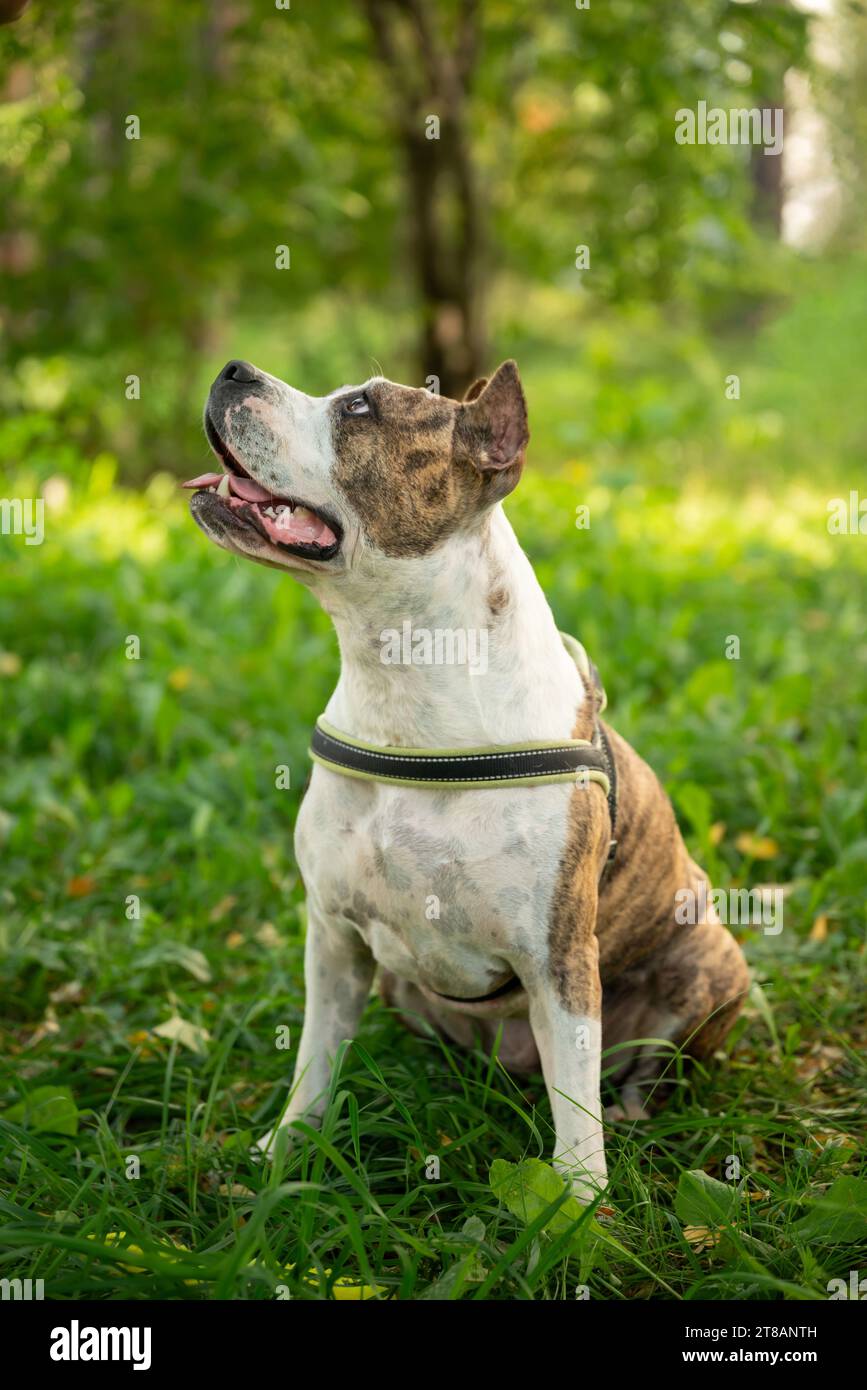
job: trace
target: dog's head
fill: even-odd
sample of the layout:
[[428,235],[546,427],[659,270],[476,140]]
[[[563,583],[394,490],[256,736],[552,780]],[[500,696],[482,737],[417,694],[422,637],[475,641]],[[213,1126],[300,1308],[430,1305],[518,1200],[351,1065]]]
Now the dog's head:
[[412,557],[427,554],[456,532],[476,529],[493,505],[510,492],[520,477],[528,435],[526,405],[515,363],[506,361],[489,380],[476,381],[463,403],[378,378],[319,397],[311,397],[243,361],[229,362],[211,387],[204,414],[207,437],[225,472],[205,474],[185,485],[196,489],[190,503],[192,515],[205,534],[222,547],[268,565],[307,573],[347,572],[363,555]]

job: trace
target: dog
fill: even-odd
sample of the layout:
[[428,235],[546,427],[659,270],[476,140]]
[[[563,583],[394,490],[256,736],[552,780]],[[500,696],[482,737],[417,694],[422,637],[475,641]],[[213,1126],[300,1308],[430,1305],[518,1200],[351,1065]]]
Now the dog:
[[[553,1161],[583,1202],[596,1198],[607,1183],[600,1090],[602,1049],[610,1050],[621,1101],[610,1117],[640,1119],[660,1068],[658,1049],[635,1040],[660,1039],[701,1059],[710,1056],[732,1028],[749,981],[743,952],[709,905],[686,926],[675,918],[676,895],[687,889],[708,905],[707,880],[684,846],[669,799],[649,766],[600,717],[601,700],[591,665],[569,649],[501,505],[520,479],[529,437],[525,397],[514,361],[475,383],[460,402],[378,377],[313,398],[243,361],[232,361],[219,373],[206,402],[204,431],[223,469],[190,481],[192,518],[211,540],[230,552],[287,572],[307,586],[334,620],[342,665],[319,735],[367,766],[423,759],[426,751],[446,749],[462,768],[464,749],[484,767],[497,765],[498,749],[551,747],[587,758],[596,770],[523,783],[519,777],[430,785],[353,774],[321,757],[315,763],[296,823],[295,848],[307,895],[306,1010],[290,1097],[280,1123],[260,1144],[270,1154],[278,1128],[322,1115],[338,1044],[354,1036],[378,970],[380,995],[414,1029],[466,1046],[499,1044],[499,1058],[508,1070],[544,1073],[554,1124]],[[384,636],[410,622],[413,631],[486,632],[485,671],[457,661],[383,660]]]

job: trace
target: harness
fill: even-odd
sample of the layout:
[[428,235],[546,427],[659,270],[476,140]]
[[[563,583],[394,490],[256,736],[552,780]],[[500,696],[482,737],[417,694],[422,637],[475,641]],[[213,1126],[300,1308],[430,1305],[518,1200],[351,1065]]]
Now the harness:
[[609,738],[599,717],[608,703],[598,670],[581,643],[566,633],[560,636],[584,680],[594,689],[596,706],[592,738],[456,749],[432,749],[377,746],[345,735],[320,716],[315,725],[309,752],[314,762],[349,777],[415,787],[461,790],[501,786],[538,785],[565,782],[596,783],[603,788],[608,802],[611,830],[608,863],[613,859],[616,851],[617,773]]

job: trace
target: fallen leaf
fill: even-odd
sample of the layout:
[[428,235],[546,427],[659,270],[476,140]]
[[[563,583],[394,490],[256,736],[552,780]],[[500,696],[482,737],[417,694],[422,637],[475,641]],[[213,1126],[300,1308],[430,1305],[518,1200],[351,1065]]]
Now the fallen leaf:
[[846,1055],[842,1049],[832,1044],[816,1043],[807,1054],[798,1057],[795,1068],[797,1076],[803,1081],[812,1080],[823,1072],[831,1072],[844,1060]]
[[703,1251],[712,1249],[719,1244],[722,1234],[721,1230],[713,1230],[706,1226],[688,1226],[683,1229],[684,1239],[699,1253]]
[[78,898],[91,894],[96,888],[96,882],[94,878],[87,874],[75,876],[67,883],[66,892],[68,896]]
[[853,1138],[843,1133],[835,1132],[815,1132],[809,1137],[823,1149],[840,1148],[856,1148],[857,1144]]
[[16,653],[5,651],[0,653],[0,677],[13,677],[19,674],[22,668],[21,658]]
[[829,920],[827,914],[820,914],[814,921],[809,934],[809,939],[814,942],[824,942],[828,935],[828,926]]
[[79,1002],[82,998],[84,993],[82,983],[77,980],[71,980],[59,986],[49,994],[49,999],[56,1004]]
[[[89,1232],[87,1239],[98,1241],[106,1247],[112,1248],[121,1244],[126,1239],[126,1231],[115,1232],[111,1231],[102,1236]],[[145,1268],[122,1263],[118,1267],[130,1273],[142,1274],[149,1273]],[[134,1254],[143,1254],[142,1248],[138,1245],[131,1244],[123,1248]]]
[[[364,1284],[346,1276],[339,1276],[333,1281],[331,1294],[332,1298],[339,1301],[363,1301],[387,1293],[385,1286]],[[322,1288],[317,1269],[310,1269],[302,1278],[304,1283],[313,1288]],[[331,1276],[332,1270],[328,1268],[322,1271],[326,1279]],[[294,1264],[283,1266],[288,1273],[295,1268]]]
[[209,916],[209,921],[213,923],[217,923],[237,904],[238,900],[237,896],[233,894],[228,894],[219,900],[210,911]]
[[60,1026],[57,1020],[54,1008],[49,1005],[43,1018],[25,1044],[25,1048],[33,1047],[47,1037],[57,1035],[60,1031]]
[[779,853],[779,847],[776,841],[769,837],[757,835],[753,832],[743,832],[737,836],[735,843],[738,850],[746,857],[759,860],[769,860],[775,858]]
[[271,922],[266,922],[255,932],[255,937],[258,942],[267,948],[279,948],[284,945],[283,940]]
[[197,1054],[203,1053],[210,1040],[210,1035],[207,1030],[184,1019],[176,1014],[160,1025],[151,1030],[156,1035],[171,1041],[175,1041]]
[[242,933],[237,931],[231,931],[225,939],[225,944],[228,949],[233,950],[241,946],[244,942],[244,937]]

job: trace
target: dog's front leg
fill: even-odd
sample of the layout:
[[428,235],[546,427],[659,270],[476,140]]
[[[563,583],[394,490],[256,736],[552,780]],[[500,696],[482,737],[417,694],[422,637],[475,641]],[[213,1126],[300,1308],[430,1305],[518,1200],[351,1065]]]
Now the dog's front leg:
[[574,1191],[583,1200],[590,1200],[607,1182],[601,1115],[600,1084],[601,1058],[601,990],[599,982],[595,936],[587,946],[580,982],[587,987],[571,993],[566,1003],[556,981],[541,975],[529,985],[530,1021],[540,1057],[553,1116],[555,1132],[553,1163],[572,1183]]
[[528,995],[530,1019],[551,1104],[555,1130],[554,1165],[570,1178],[577,1196],[588,1200],[607,1183],[601,1116],[600,1082],[601,1064],[601,986],[598,942],[596,934],[599,871],[608,847],[609,819],[599,801],[577,800],[588,792],[575,792],[569,846],[562,862],[544,942],[521,976]]
[[308,924],[305,948],[305,1014],[289,1103],[277,1127],[259,1141],[259,1148],[270,1154],[273,1150],[277,1131],[290,1125],[297,1119],[318,1120],[325,1108],[334,1058],[341,1041],[354,1037],[369,994],[375,967],[374,959],[356,930],[327,918],[308,900]]

